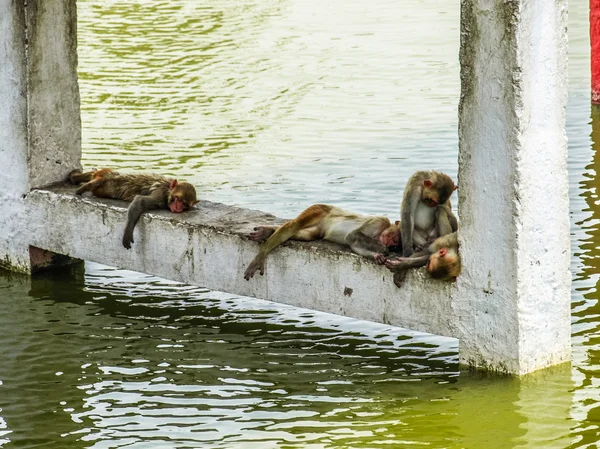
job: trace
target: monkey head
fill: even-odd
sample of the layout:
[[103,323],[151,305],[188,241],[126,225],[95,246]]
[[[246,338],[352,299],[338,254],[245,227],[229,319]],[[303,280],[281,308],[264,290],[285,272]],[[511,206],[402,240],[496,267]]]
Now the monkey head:
[[461,270],[461,259],[456,249],[452,248],[442,248],[431,255],[427,264],[426,269],[431,276],[435,279],[450,281],[455,281]]
[[389,248],[397,247],[401,241],[400,227],[399,226],[400,222],[396,220],[396,222],[388,227],[381,233],[379,237],[379,241],[384,245]]
[[168,198],[168,206],[172,213],[179,213],[188,210],[199,201],[196,198],[196,190],[191,184],[184,182],[179,183],[176,179],[170,182]]
[[433,172],[431,178],[423,180],[423,186],[421,198],[426,205],[430,207],[435,207],[439,204],[444,204],[458,187],[449,176],[443,173],[439,173]]

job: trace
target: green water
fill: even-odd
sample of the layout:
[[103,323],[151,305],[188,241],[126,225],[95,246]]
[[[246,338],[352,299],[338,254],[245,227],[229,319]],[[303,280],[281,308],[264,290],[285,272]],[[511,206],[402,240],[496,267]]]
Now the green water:
[[[600,160],[592,140],[600,144],[600,117],[590,122],[587,2],[572,2],[570,9],[570,96],[567,115],[572,236],[573,363],[518,379],[489,377],[457,370],[457,341],[177,284],[157,278],[93,264],[34,278],[0,274],[2,361],[0,365],[0,446],[8,448],[371,448],[596,448],[600,439],[600,298],[596,286],[599,278],[600,212],[596,175]],[[459,3],[428,0],[235,1],[79,1],[79,61],[85,166],[109,165],[176,175],[196,184],[200,197],[291,216],[315,201],[332,203],[361,212],[397,216],[405,179],[424,165],[457,175],[457,134]]]

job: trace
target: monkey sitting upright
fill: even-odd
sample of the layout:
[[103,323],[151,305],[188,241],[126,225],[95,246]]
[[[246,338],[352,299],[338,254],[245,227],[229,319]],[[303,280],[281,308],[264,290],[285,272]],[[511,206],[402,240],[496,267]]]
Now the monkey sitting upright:
[[[406,187],[401,207],[401,223],[403,256],[408,257],[417,249],[421,248],[430,243],[436,238],[456,231],[458,227],[457,219],[452,212],[451,204],[449,199],[454,190],[458,188],[448,175],[433,171],[418,171],[411,176]],[[447,219],[439,220],[440,213],[445,213]]]
[[76,194],[81,195],[89,190],[93,195],[102,198],[110,198],[123,200],[131,203],[128,209],[128,217],[122,240],[123,247],[130,249],[133,242],[133,231],[141,215],[145,211],[156,209],[167,209],[175,213],[180,213],[189,209],[198,202],[195,187],[185,181],[180,183],[175,179],[170,179],[156,174],[120,174],[108,168],[83,173],[77,169],[71,172],[68,179],[70,183],[76,185],[86,183],[77,189]]
[[398,222],[393,224],[384,216],[365,216],[352,213],[336,207],[322,204],[318,204],[309,207],[296,218],[287,222],[281,226],[257,226],[250,235],[251,239],[263,243],[258,254],[252,261],[244,273],[244,277],[247,281],[252,278],[257,270],[263,275],[265,262],[268,255],[273,249],[289,239],[304,241],[309,241],[321,239],[348,246],[356,253],[363,256],[373,258],[376,263],[381,264],[385,262],[390,247],[396,247],[399,243],[399,233]]
[[455,281],[461,270],[461,260],[458,250],[458,243],[457,232],[453,232],[436,239],[422,251],[415,253],[410,257],[405,257],[386,260],[385,264],[387,268],[394,272],[394,284],[400,287],[406,275],[408,269],[426,266],[426,270],[433,278],[442,280]]

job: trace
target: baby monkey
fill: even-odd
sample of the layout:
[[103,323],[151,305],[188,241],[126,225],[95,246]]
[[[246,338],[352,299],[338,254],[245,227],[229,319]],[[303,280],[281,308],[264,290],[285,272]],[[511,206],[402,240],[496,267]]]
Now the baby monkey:
[[399,245],[399,233],[398,222],[392,225],[388,218],[381,216],[365,216],[352,213],[336,207],[322,204],[311,205],[296,218],[280,226],[257,226],[250,235],[251,239],[260,242],[265,242],[261,246],[258,254],[252,261],[244,273],[244,277],[247,281],[252,278],[257,270],[263,275],[266,258],[272,250],[289,239],[304,241],[310,241],[321,239],[348,246],[357,254],[371,258],[378,264],[383,264],[390,248]]
[[458,251],[458,243],[457,232],[453,232],[436,239],[422,251],[415,253],[410,257],[405,257],[387,260],[385,264],[387,268],[394,272],[394,282],[396,286],[400,287],[406,276],[408,269],[425,266],[428,273],[435,279],[450,281],[455,281],[461,271],[461,260]]
[[108,168],[93,170],[84,173],[78,170],[71,171],[68,179],[70,183],[76,185],[86,183],[77,189],[76,194],[81,195],[90,190],[93,196],[104,198],[111,198],[131,202],[128,211],[127,221],[122,240],[123,247],[130,249],[133,242],[133,231],[143,212],[156,209],[168,209],[174,213],[180,213],[189,209],[198,202],[195,187],[186,182],[179,182],[175,179],[170,179],[156,174],[120,174]]

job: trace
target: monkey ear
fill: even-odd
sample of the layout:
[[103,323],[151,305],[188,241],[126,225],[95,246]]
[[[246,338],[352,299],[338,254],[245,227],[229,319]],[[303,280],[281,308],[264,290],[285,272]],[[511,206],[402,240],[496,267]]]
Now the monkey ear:
[[169,189],[173,189],[178,185],[178,181],[175,179],[173,179],[170,184],[169,187]]
[[448,252],[447,248],[441,248],[439,251],[439,255],[442,257],[446,256],[447,252]]
[[400,225],[400,221],[398,220],[396,220],[395,223],[396,226],[399,226]]
[[198,201],[200,200],[197,200],[193,202],[192,205],[192,206],[200,202]]
[[458,189],[458,185],[455,185],[453,190],[457,190]]
[[433,184],[431,180],[427,179],[424,182],[424,186],[427,188],[432,188],[433,186]]

